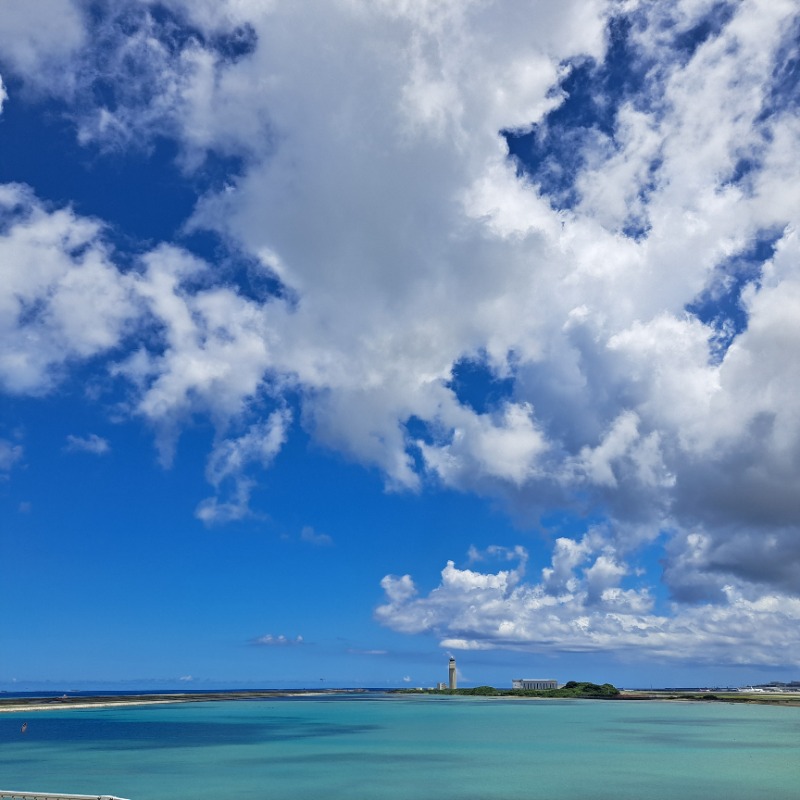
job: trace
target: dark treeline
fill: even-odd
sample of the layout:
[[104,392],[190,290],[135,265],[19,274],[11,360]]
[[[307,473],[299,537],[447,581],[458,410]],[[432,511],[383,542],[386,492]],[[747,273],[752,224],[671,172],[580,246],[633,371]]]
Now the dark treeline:
[[489,697],[509,696],[555,698],[616,698],[621,692],[609,682],[601,685],[589,682],[568,681],[563,687],[556,689],[531,690],[523,689],[500,689],[490,686],[482,686],[454,690],[446,689],[441,690],[431,689],[397,690],[401,692],[420,692],[444,695],[471,696],[485,696]]

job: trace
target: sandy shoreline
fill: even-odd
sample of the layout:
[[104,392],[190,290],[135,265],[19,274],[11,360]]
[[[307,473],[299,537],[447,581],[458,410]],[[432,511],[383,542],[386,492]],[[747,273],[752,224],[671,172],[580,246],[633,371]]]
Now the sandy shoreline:
[[208,702],[238,700],[317,696],[334,693],[333,689],[315,692],[307,691],[254,690],[246,691],[212,692],[200,694],[182,693],[167,693],[159,694],[112,696],[107,695],[87,696],[69,696],[46,698],[37,697],[25,698],[0,698],[0,713],[11,713],[68,709],[108,708],[115,707],[172,704],[196,702]]

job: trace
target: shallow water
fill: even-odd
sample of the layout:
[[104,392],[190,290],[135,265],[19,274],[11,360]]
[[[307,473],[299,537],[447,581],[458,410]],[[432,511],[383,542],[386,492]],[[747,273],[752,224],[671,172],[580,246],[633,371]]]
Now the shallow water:
[[[516,800],[520,798],[607,800],[760,800],[795,800],[800,794],[800,708],[697,703],[512,700],[453,697],[363,696],[341,696],[20,713],[0,715],[0,789],[113,794],[133,800],[215,800],[234,797],[243,800],[340,800],[366,797],[375,800]],[[28,721],[27,733],[20,732],[21,722]]]

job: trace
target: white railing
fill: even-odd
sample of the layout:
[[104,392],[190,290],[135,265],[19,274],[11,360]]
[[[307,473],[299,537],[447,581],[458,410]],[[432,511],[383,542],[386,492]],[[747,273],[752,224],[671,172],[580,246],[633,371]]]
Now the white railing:
[[123,800],[125,799],[109,795],[94,795],[50,793],[18,791],[4,791],[0,790],[0,800]]

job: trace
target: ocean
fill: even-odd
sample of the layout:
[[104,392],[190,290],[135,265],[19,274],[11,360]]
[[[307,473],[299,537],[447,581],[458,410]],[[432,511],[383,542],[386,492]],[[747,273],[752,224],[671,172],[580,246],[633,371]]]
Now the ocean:
[[135,800],[531,800],[796,800],[800,794],[800,708],[716,703],[504,699],[370,694],[279,698],[101,709],[70,709],[0,714],[0,789],[114,795]]

